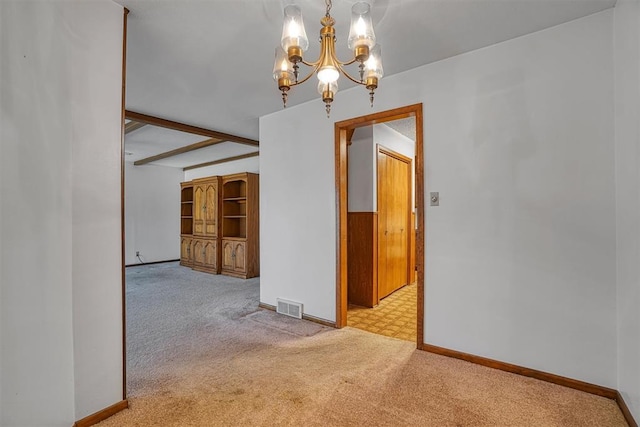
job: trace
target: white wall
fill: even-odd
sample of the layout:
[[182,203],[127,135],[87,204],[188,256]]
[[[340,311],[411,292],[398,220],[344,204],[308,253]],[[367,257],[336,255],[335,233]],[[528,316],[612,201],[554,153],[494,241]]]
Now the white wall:
[[352,144],[348,146],[348,212],[376,212],[376,185],[374,180],[375,174],[375,145],[373,139],[373,126],[368,126],[356,129],[351,140]]
[[180,255],[180,184],[184,179],[184,172],[179,168],[175,168],[151,165],[135,166],[131,163],[125,163],[125,264],[129,265],[141,263],[136,256],[136,251],[140,251],[140,258],[145,262],[165,261],[179,259]]
[[[358,128],[355,131],[348,149],[348,212],[377,212],[377,144],[413,159],[415,158],[415,142],[384,124],[376,124],[376,125]],[[415,182],[415,161],[412,161],[412,182]],[[413,207],[415,203],[414,194],[412,194]]]
[[640,3],[636,0],[618,0],[614,13],[615,61],[615,98],[616,200],[617,239],[618,354],[618,388],[637,421],[640,420],[640,132],[638,126],[640,115]]
[[2,1],[0,5],[1,56],[0,221],[0,344],[0,367],[1,377],[0,424],[4,426],[71,426],[74,421],[122,399],[122,353],[120,231],[120,157],[123,8],[111,1],[77,2],[24,2]]
[[253,157],[251,158],[243,159],[235,161],[212,166],[206,167],[185,171],[184,176],[184,180],[187,181],[197,178],[213,176],[221,176],[244,172],[259,173],[259,157]]
[[[612,18],[611,10],[383,79],[377,94],[375,112],[420,102],[424,103],[425,191],[439,191],[445,204],[426,208],[426,255],[425,342],[615,388],[616,384],[615,201],[614,196]],[[323,104],[317,100],[260,118],[261,159],[261,301],[272,305],[278,296],[304,302],[307,314],[330,320],[335,320],[336,228],[334,165],[334,122],[371,113],[365,89],[357,88],[338,93],[329,121],[323,117]]]

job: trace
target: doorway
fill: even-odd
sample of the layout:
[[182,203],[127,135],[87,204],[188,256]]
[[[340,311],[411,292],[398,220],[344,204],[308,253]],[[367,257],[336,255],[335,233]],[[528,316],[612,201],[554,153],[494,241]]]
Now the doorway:
[[[388,179],[380,185],[382,204],[386,196],[390,205],[403,205],[404,201],[414,199],[415,217],[412,216],[412,209],[392,209],[370,222],[377,224],[375,233],[360,233],[361,236],[373,235],[369,239],[375,241],[370,243],[378,250],[394,252],[392,256],[403,259],[393,267],[380,269],[376,262],[378,254],[366,260],[357,259],[358,265],[367,266],[371,271],[371,290],[368,296],[372,304],[376,304],[384,297],[394,292],[394,287],[402,287],[415,278],[416,324],[416,333],[415,340],[419,349],[423,345],[424,318],[424,172],[422,103],[335,123],[336,175],[336,193],[338,220],[337,277],[336,296],[336,325],[341,328],[347,325],[347,310],[349,302],[349,248],[348,241],[349,231],[355,232],[358,226],[353,219],[363,215],[348,215],[348,145],[357,129],[378,124],[409,118],[415,119],[415,196],[409,191],[399,191],[386,187]],[[385,147],[377,147],[377,162],[383,161],[381,168],[387,169],[398,178],[411,174],[410,160],[403,156]],[[394,229],[385,226],[386,215],[396,223],[407,224]],[[378,274],[383,276],[384,286],[378,287]],[[415,229],[415,238],[409,231]],[[356,261],[353,253],[351,253],[352,261]],[[361,286],[355,282],[354,286]]]

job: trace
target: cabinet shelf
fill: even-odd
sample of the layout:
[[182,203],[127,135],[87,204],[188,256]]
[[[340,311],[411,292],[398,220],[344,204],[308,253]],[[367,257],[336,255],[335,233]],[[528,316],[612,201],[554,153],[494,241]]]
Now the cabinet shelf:
[[[193,187],[190,183],[184,182],[186,183],[181,183],[181,199],[180,197],[181,205],[181,222],[180,229],[181,235],[191,235],[193,232],[193,221],[192,217],[193,213]],[[182,254],[181,257],[182,260]]]
[[225,215],[224,218],[234,218],[239,219],[246,218],[246,215]]
[[246,197],[233,197],[231,198],[225,198],[222,200],[227,201],[233,201],[241,203],[245,202],[246,204]]

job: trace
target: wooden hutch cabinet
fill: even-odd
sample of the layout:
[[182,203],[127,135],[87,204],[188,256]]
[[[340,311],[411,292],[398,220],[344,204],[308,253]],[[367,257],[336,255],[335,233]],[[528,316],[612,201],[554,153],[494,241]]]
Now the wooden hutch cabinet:
[[191,247],[193,231],[193,187],[191,182],[181,183],[181,220],[180,229],[181,237],[180,260],[180,264],[184,266],[192,267]]
[[250,173],[242,173],[221,177],[217,176],[197,179],[182,184],[181,209],[181,264],[197,270],[216,274],[220,273],[241,278],[259,277],[259,187],[259,175]]
[[227,275],[244,278],[249,278],[259,276],[259,180],[257,174],[247,173],[223,176],[222,241],[222,272]]
[[220,222],[219,220],[220,212],[219,208],[221,196],[220,191],[220,177],[215,176],[204,178],[196,179],[192,181],[193,189],[193,237],[191,246],[192,260],[192,268],[197,270],[218,274],[220,271],[220,254],[218,250],[218,243]]

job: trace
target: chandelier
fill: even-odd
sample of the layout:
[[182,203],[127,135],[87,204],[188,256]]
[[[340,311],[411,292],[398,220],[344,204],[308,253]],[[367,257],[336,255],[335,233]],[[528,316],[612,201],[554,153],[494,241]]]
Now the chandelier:
[[[288,92],[291,87],[304,83],[315,73],[319,81],[318,92],[324,101],[328,118],[333,99],[338,89],[337,81],[341,73],[353,82],[366,87],[369,91],[371,105],[373,108],[374,93],[383,74],[380,46],[376,44],[376,40],[371,20],[370,5],[365,2],[357,2],[352,6],[351,23],[348,40],[348,47],[355,53],[351,60],[343,62],[337,58],[335,50],[336,39],[334,26],[335,20],[331,16],[332,0],[326,0],[326,14],[321,20],[320,40],[321,46],[319,59],[313,63],[303,59],[303,52],[307,50],[309,44],[303,21],[300,7],[294,4],[287,5],[284,9],[284,21],[281,42],[281,46],[276,48],[273,76],[282,94],[283,105],[286,106]],[[354,78],[345,71],[344,67],[359,62],[359,78]],[[299,63],[312,68],[306,77],[299,79]]]

